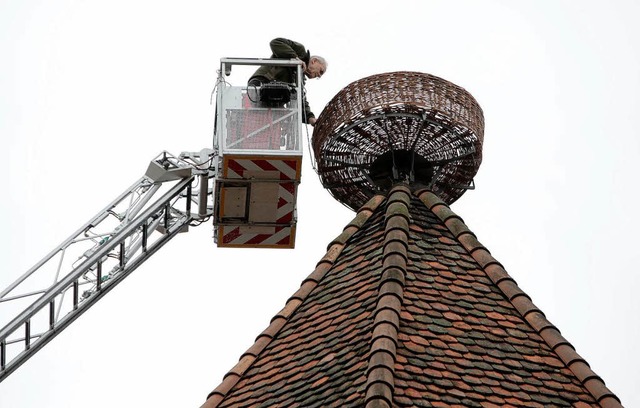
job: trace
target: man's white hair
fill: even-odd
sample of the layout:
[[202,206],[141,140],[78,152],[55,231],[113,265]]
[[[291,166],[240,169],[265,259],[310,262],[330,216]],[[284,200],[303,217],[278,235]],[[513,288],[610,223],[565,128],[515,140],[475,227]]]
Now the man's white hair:
[[325,68],[325,70],[328,66],[328,64],[325,58],[324,58],[320,56],[314,55],[310,57],[310,61],[311,59],[315,59],[319,61]]

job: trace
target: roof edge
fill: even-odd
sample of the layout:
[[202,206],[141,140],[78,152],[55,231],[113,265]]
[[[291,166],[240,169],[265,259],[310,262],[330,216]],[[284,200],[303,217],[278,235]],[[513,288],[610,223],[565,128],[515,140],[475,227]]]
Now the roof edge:
[[268,327],[257,337],[255,342],[241,357],[238,363],[223,377],[223,381],[212,392],[208,394],[207,399],[201,408],[216,408],[239,381],[244,373],[250,368],[260,354],[283,327],[289,318],[317,286],[320,281],[330,269],[344,248],[348,240],[366,223],[377,208],[386,198],[381,195],[376,195],[361,207],[356,216],[347,226],[339,237],[331,241],[325,255],[317,264],[313,272],[303,281],[299,290],[288,299],[284,307],[271,321]]
[[365,408],[392,408],[393,402],[396,355],[398,340],[398,333],[407,267],[408,254],[407,254],[409,231],[409,205],[411,197],[411,192],[406,184],[402,183],[392,188],[389,192],[385,215],[385,229],[383,251],[383,262],[380,280],[376,307],[373,313],[373,326],[367,371],[367,380],[365,388]]
[[602,407],[622,407],[620,399],[610,390],[606,386],[603,380],[592,371],[585,359],[580,356],[569,342],[563,337],[558,329],[547,319],[542,311],[535,305],[527,294],[519,288],[516,282],[507,272],[504,268],[477,239],[461,218],[452,211],[447,204],[431,191],[420,189],[413,192],[445,225],[467,251],[483,269],[494,283],[514,306],[522,316],[538,333],[564,364],[577,378]]

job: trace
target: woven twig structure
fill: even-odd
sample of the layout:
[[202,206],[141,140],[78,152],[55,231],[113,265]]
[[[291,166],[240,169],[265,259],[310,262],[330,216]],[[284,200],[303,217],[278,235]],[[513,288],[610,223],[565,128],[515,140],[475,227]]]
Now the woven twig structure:
[[363,78],[348,85],[333,98],[319,116],[313,132],[313,148],[321,181],[336,199],[355,211],[370,198],[393,184],[398,175],[394,168],[405,171],[412,181],[423,183],[449,204],[455,201],[471,186],[481,162],[484,125],[482,110],[472,95],[462,88],[437,76],[416,72],[392,72]]

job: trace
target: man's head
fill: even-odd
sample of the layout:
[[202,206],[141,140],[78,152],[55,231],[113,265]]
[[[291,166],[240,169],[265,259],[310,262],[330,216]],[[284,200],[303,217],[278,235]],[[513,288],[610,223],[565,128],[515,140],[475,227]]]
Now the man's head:
[[311,56],[309,63],[306,68],[304,74],[309,78],[320,78],[325,73],[327,68],[327,64],[326,60],[322,57],[318,56]]

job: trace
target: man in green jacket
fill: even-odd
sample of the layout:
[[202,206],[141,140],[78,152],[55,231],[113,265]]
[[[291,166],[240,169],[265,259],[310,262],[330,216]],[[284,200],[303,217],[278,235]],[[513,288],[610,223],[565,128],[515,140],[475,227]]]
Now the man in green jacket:
[[[283,38],[276,38],[270,42],[270,47],[272,51],[271,58],[286,59],[297,59],[302,61],[304,74],[302,87],[304,88],[305,77],[310,78],[320,78],[325,72],[327,68],[327,63],[325,59],[319,56],[311,55],[309,51],[301,44],[297,42]],[[296,69],[291,67],[267,66],[260,66],[248,81],[248,86],[260,86],[265,83],[276,81],[291,83],[297,83],[296,73]],[[303,91],[303,99],[304,113],[303,122],[313,126],[316,121],[315,115],[311,111]]]

